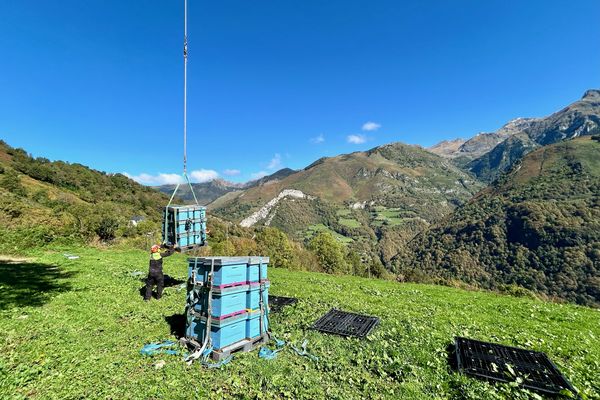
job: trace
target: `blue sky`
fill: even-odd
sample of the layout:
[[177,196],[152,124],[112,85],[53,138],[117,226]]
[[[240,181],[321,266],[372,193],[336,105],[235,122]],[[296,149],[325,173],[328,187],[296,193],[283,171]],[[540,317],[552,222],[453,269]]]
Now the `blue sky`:
[[[210,1],[189,0],[189,167],[198,181],[217,176],[240,182],[285,167],[302,168],[319,157],[360,150],[395,141],[428,146],[444,139],[471,136],[481,131],[493,131],[515,116],[545,116],[580,98],[586,89],[600,87],[600,1],[444,1],[330,0]],[[125,172],[148,184],[169,182],[182,172],[182,1],[34,0],[0,2],[0,137],[13,146],[22,147],[36,156],[81,163],[106,172]]]

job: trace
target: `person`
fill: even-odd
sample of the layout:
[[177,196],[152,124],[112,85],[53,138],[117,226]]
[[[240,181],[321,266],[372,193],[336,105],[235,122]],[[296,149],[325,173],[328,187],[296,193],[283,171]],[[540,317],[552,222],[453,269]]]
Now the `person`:
[[[170,256],[176,251],[173,247],[160,246],[156,244],[151,247],[151,252],[149,264],[149,272],[146,281],[146,289],[144,299],[145,301],[149,301],[152,296],[152,289],[155,284],[157,288],[157,299],[161,298],[164,287],[163,258]],[[160,252],[164,248],[168,249],[164,252]]]

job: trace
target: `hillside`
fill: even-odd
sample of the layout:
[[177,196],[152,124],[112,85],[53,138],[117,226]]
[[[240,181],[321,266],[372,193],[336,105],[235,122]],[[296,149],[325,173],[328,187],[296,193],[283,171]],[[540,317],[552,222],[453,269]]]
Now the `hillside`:
[[500,289],[508,285],[517,285],[550,297],[556,297],[588,305],[600,306],[600,146],[597,136],[595,141],[588,136],[543,147],[529,154],[516,165],[511,172],[480,193],[475,199],[457,210],[448,218],[414,239],[395,261],[398,271],[407,279],[437,278],[447,281],[456,279],[485,288]]
[[538,147],[581,136],[600,133],[600,90],[588,90],[580,100],[547,117],[531,120],[527,126],[522,126],[518,135],[513,135],[501,143],[491,151],[465,165],[467,169],[485,181],[491,182],[503,172],[508,171],[514,163],[524,155]]
[[[57,252],[30,252],[30,261],[0,261],[0,283],[6,296],[0,296],[0,398],[21,399],[69,399],[82,398],[123,399],[240,398],[287,399],[505,399],[540,400],[532,393],[518,388],[516,384],[492,384],[456,374],[448,365],[448,347],[456,334],[545,352],[586,399],[599,399],[600,353],[600,312],[588,308],[446,287],[300,272],[274,268],[269,270],[272,294],[297,297],[300,303],[270,317],[273,334],[289,344],[273,361],[262,359],[254,352],[236,356],[231,363],[220,369],[203,368],[197,364],[187,367],[180,356],[164,355],[143,358],[139,352],[144,344],[170,339],[175,340],[182,326],[186,291],[171,286],[160,301],[143,302],[138,290],[144,283],[130,273],[147,268],[147,253],[140,251],[102,251],[91,248],[56,248]],[[319,333],[310,329],[312,323],[332,307],[377,316],[382,322],[366,340],[349,339]],[[176,255],[165,260],[165,273],[181,281],[186,279],[185,256]],[[320,358],[317,362],[294,354],[289,345],[300,346],[305,338],[308,344],[307,351]],[[79,260],[68,260],[61,255],[65,251],[80,255]]]
[[382,231],[389,228],[398,227],[411,232],[418,231],[423,225],[442,217],[467,200],[482,187],[472,177],[458,169],[450,161],[426,151],[419,147],[395,143],[365,151],[320,159],[304,169],[279,180],[267,182],[241,192],[230,193],[215,201],[210,206],[211,211],[224,218],[240,222],[245,226],[272,225],[300,238],[309,237],[316,231],[329,230],[338,235],[339,239],[351,241],[361,237],[368,241],[383,237]]
[[20,247],[25,247],[38,241],[47,242],[57,238],[90,239],[96,237],[103,239],[110,239],[118,235],[132,235],[136,233],[128,225],[128,221],[133,217],[145,218],[156,223],[161,219],[161,209],[168,200],[164,195],[139,184],[120,174],[109,174],[91,169],[82,165],[31,157],[23,149],[15,149],[0,140],[0,229],[10,231],[21,238]]

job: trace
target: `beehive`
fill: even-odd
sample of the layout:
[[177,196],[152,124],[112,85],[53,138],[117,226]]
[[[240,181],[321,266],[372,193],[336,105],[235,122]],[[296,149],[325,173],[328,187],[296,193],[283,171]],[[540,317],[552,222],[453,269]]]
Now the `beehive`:
[[[265,334],[268,328],[268,291],[271,283],[267,280],[268,257],[197,257],[188,259],[188,276],[190,284],[188,288],[187,305],[188,314],[187,318],[186,335],[189,339],[202,343],[206,334],[207,318],[211,318],[210,336],[213,348],[217,350],[248,339],[252,340]],[[211,296],[211,312],[208,316],[209,300],[209,285]],[[261,313],[263,316],[262,325],[260,319]]]
[[204,245],[206,242],[206,211],[205,207],[197,205],[189,205],[185,206],[166,206],[163,224],[163,241],[178,247],[183,251],[191,249],[195,247]]

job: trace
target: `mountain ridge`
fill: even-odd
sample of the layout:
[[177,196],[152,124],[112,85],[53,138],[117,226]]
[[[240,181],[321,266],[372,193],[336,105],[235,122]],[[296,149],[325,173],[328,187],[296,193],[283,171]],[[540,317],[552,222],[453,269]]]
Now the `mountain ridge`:
[[542,147],[530,153],[513,165],[512,170],[482,191],[468,203],[414,238],[393,260],[396,270],[407,279],[456,279],[488,289],[498,289],[505,285],[517,285],[551,297],[556,297],[588,305],[600,306],[600,180],[600,136],[577,138]]
[[502,172],[508,171],[513,164],[524,155],[541,146],[552,144],[560,141],[574,138],[585,135],[587,136],[600,133],[600,90],[590,89],[585,92],[581,99],[544,118],[539,118],[534,120],[520,131],[516,140],[505,140],[497,145],[494,149],[469,162],[465,167],[484,181],[490,182],[497,178]]

